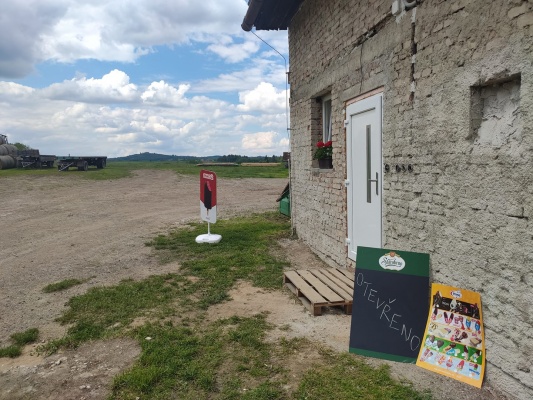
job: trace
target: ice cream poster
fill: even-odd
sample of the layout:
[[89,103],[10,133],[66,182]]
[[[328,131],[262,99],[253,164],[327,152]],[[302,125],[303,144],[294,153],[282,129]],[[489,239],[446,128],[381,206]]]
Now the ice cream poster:
[[479,388],[482,384],[485,367],[485,352],[481,305],[481,297],[479,293],[440,284],[432,284],[431,296],[432,300],[423,342],[416,364],[425,369],[450,377]]
[[213,171],[203,170],[200,173],[200,199],[201,219],[206,222],[215,223],[216,221],[216,202],[217,198],[216,187],[216,175]]

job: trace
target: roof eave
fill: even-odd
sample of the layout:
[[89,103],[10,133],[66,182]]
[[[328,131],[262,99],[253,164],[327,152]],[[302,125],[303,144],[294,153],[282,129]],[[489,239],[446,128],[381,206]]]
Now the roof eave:
[[244,31],[251,31],[255,25],[256,30],[286,30],[288,27],[294,15],[299,10],[301,3],[305,0],[249,0],[248,9],[241,26]]

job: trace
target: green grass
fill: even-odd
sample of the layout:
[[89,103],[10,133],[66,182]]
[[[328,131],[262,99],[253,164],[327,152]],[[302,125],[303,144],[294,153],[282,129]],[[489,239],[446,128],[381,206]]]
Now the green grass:
[[23,332],[11,334],[11,338],[15,345],[19,346],[23,346],[34,342],[38,340],[39,330],[36,328],[32,328]]
[[0,358],[3,357],[15,358],[20,356],[22,354],[22,350],[20,346],[12,345],[1,348],[0,349]]
[[132,176],[133,171],[145,169],[162,170],[170,170],[182,175],[199,175],[201,169],[207,169],[213,171],[221,178],[288,178],[288,170],[281,164],[277,166],[259,167],[244,167],[240,166],[230,167],[231,166],[223,167],[218,166],[208,167],[200,167],[195,164],[184,162],[175,162],[171,161],[161,162],[142,162],[120,161],[118,162],[108,162],[107,167],[103,169],[97,169],[91,166],[87,172],[80,172],[73,168],[67,171],[59,172],[57,168],[41,169],[16,169],[0,170],[0,180],[4,177],[11,177],[32,175],[35,176],[46,176],[64,174],[77,179],[104,180],[112,180],[124,178]]
[[200,278],[194,283],[183,275],[173,274],[151,277],[142,281],[126,280],[113,287],[95,287],[82,295],[71,298],[67,304],[68,309],[57,321],[70,325],[66,336],[42,347],[41,351],[48,353],[55,351],[60,347],[75,347],[85,341],[111,337],[118,334],[137,317],[151,317],[164,318],[177,312],[175,307],[180,307],[187,311],[198,309],[205,310],[210,305],[219,303],[229,298],[228,292],[238,279],[249,279],[257,286],[267,288],[279,287],[286,262],[278,260],[275,254],[278,247],[276,243],[277,239],[288,234],[290,225],[286,218],[274,213],[217,222],[217,232],[223,236],[223,240],[218,244],[195,244],[195,237],[205,232],[206,224],[193,224],[186,229],[179,230],[165,236],[161,235],[148,244],[162,250],[160,255],[164,261],[182,260],[182,273]]
[[361,359],[347,353],[343,354],[329,354],[326,358],[324,365],[310,369],[304,376],[294,396],[296,400],[343,400],[362,399],[366,400],[391,399],[410,399],[414,400],[431,399],[430,393],[418,393],[409,386],[401,384],[391,378],[388,366],[384,365],[378,368],[374,368],[368,365]]
[[5,177],[29,176],[45,176],[54,175],[58,173],[57,168],[30,169],[12,168],[14,169],[4,169],[0,170],[0,180]]
[[12,345],[0,348],[0,357],[6,357],[15,358],[21,355],[23,346],[37,341],[39,334],[39,330],[36,328],[32,328],[23,332],[13,333],[10,337],[13,343]]
[[67,279],[62,281],[50,284],[44,287],[43,290],[44,293],[50,293],[65,290],[77,285],[79,285],[87,281],[86,280],[72,279]]
[[98,287],[92,288],[85,294],[71,298],[67,304],[68,310],[56,321],[71,325],[65,337],[48,343],[40,348],[41,352],[49,354],[61,347],[73,348],[86,341],[113,337],[124,333],[124,329],[136,318],[145,316],[159,318],[167,316],[169,312],[168,306],[181,296],[187,293],[187,289],[191,285],[190,281],[180,275],[171,275],[153,276],[141,281],[126,280],[115,286],[109,287]]
[[276,213],[268,213],[242,218],[235,218],[231,220],[216,222],[216,233],[222,236],[221,242],[217,244],[192,245],[199,234],[205,233],[207,224],[191,224],[189,229],[178,230],[168,235],[161,235],[146,244],[161,251],[161,257],[163,261],[181,260],[181,270],[185,273],[201,278],[198,284],[200,295],[198,303],[204,309],[212,305],[228,299],[228,290],[234,285],[237,280],[244,279],[251,281],[255,286],[271,289],[280,287],[282,281],[283,269],[289,265],[286,261],[278,258],[276,254],[280,252],[279,247],[276,242],[282,236],[288,236],[290,226],[287,218]]
[[[141,345],[142,353],[138,361],[131,369],[116,377],[114,381],[112,399],[132,399],[136,398],[165,399],[169,398],[192,399],[208,398],[214,394],[221,394],[215,398],[237,398],[243,384],[260,376],[267,378],[279,373],[269,368],[271,344],[264,343],[265,332],[269,327],[262,314],[251,318],[230,318],[217,321],[206,326],[200,331],[180,326],[174,326],[170,323],[162,324],[147,324],[133,332]],[[219,373],[220,369],[226,371],[223,375]]]
[[[288,266],[277,243],[279,238],[288,236],[290,225],[286,218],[275,212],[216,222],[216,233],[223,235],[219,244],[197,244],[194,239],[206,230],[206,224],[194,224],[155,238],[148,243],[163,262],[179,260],[180,273],[149,277],[141,281],[126,280],[115,286],[94,288],[68,302],[68,308],[58,321],[69,326],[66,336],[48,344],[43,349],[50,352],[63,347],[76,346],[86,341],[117,337],[131,337],[139,343],[141,353],[133,365],[114,378],[110,399],[178,399],[255,400],[426,399],[430,397],[392,379],[386,367],[375,369],[364,363],[362,358],[349,353],[339,354],[323,349],[304,338],[265,340],[271,326],[263,313],[248,318],[235,316],[214,321],[207,321],[207,309],[228,299],[230,290],[238,280],[246,280],[266,290],[280,288],[283,269]],[[312,362],[304,364],[298,354],[307,354]],[[282,331],[290,331],[290,326],[281,326]]]
[[220,166],[209,166],[201,167],[191,163],[183,162],[127,162],[113,162],[109,163],[107,169],[99,170],[104,172],[110,170],[129,175],[134,170],[145,169],[172,170],[181,175],[198,175],[202,169],[206,169],[215,172],[219,178],[288,178],[288,170],[281,164],[277,166],[265,167]]

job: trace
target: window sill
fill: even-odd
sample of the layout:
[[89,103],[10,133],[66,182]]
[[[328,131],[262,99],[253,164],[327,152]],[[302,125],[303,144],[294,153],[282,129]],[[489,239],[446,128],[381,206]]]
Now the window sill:
[[311,169],[313,173],[313,174],[317,175],[319,174],[323,174],[333,172],[336,170],[333,168],[324,168],[314,167],[314,165]]

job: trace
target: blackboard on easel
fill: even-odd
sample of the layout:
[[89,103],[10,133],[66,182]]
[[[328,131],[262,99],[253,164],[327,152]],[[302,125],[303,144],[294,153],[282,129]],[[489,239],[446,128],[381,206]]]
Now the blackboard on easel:
[[429,311],[429,254],[379,248],[357,247],[357,255],[349,350],[356,354],[402,362],[415,363],[422,341]]

